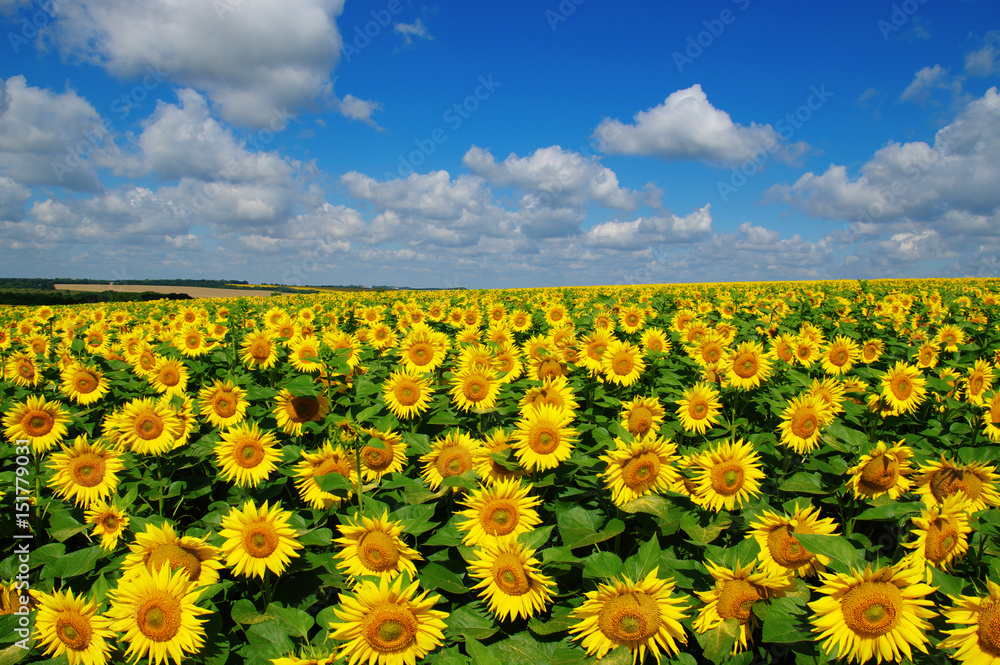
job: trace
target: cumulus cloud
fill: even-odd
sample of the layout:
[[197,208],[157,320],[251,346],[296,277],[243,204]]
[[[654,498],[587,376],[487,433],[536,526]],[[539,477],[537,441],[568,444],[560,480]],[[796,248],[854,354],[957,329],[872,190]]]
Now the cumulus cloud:
[[30,188],[20,185],[10,178],[5,176],[0,176],[0,220],[11,221],[18,221],[23,218],[25,204],[31,196],[31,192]]
[[372,118],[373,113],[382,109],[382,104],[378,102],[360,99],[351,94],[347,94],[343,99],[339,101],[339,110],[344,116],[355,120],[359,120],[377,129],[383,130]]
[[408,45],[412,44],[415,38],[433,40],[426,27],[418,17],[413,23],[396,23],[393,30],[402,35],[404,40],[404,45]]
[[412,174],[406,178],[379,181],[355,171],[344,174],[340,179],[353,197],[369,201],[380,211],[390,209],[400,214],[412,214],[427,219],[456,224],[469,219],[470,215],[481,215],[490,208],[491,194],[480,177],[462,175],[453,180],[447,171],[441,170],[423,174]]
[[940,65],[936,65],[932,67],[925,67],[916,73],[913,80],[900,95],[900,101],[914,102],[923,105],[932,100],[934,91],[950,91],[953,97],[958,98],[964,93],[961,79],[950,75],[948,70]]
[[584,244],[593,247],[635,250],[644,248],[654,244],[673,243],[687,243],[707,237],[712,233],[712,221],[709,204],[683,217],[675,215],[659,217],[647,217],[625,222],[611,221],[596,225],[588,230],[584,237]]
[[762,151],[768,151],[784,161],[792,161],[808,147],[803,142],[789,146],[771,125],[753,123],[749,126],[734,123],[729,114],[713,106],[698,83],[687,89],[677,91],[668,96],[662,104],[635,114],[632,124],[626,124],[616,119],[604,119],[594,131],[593,137],[603,141],[606,153],[653,156],[668,160],[694,159],[709,162],[734,163],[753,158]]
[[967,54],[965,58],[965,73],[970,76],[985,77],[1000,74],[1000,31],[991,31],[986,36],[984,45],[980,48]]
[[267,126],[278,115],[328,102],[332,97],[331,71],[338,59],[342,41],[334,21],[343,9],[343,0],[251,0],[207,2],[200,0],[150,0],[138,3],[125,0],[65,0],[53,5],[57,20],[54,26],[59,44],[65,54],[107,69],[111,74],[126,80],[137,80],[152,71],[172,82],[206,92],[226,120],[242,125]]

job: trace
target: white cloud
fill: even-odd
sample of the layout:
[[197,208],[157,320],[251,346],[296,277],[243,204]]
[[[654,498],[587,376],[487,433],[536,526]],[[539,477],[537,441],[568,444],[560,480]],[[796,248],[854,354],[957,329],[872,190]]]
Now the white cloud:
[[347,94],[343,99],[339,101],[339,110],[344,116],[355,120],[359,120],[377,129],[382,129],[371,117],[374,112],[382,109],[382,104],[378,102],[360,99],[351,94]]
[[141,79],[151,71],[172,82],[205,91],[227,121],[264,127],[274,122],[275,114],[288,113],[332,99],[331,71],[339,55],[342,40],[334,20],[343,10],[343,0],[218,0],[212,3],[205,0],[65,0],[53,6],[57,16],[56,33],[63,52],[105,69],[128,82]]
[[673,243],[686,243],[705,238],[712,234],[712,221],[709,204],[683,217],[673,215],[661,217],[648,217],[626,222],[611,221],[596,225],[587,231],[583,240],[588,246],[601,248],[639,250],[654,244]]
[[953,97],[961,97],[963,90],[961,79],[951,77],[947,69],[938,64],[932,67],[925,67],[916,73],[913,80],[900,95],[900,101],[914,102],[922,105],[931,100],[933,92],[942,90],[951,91]]
[[606,153],[654,156],[669,160],[695,159],[711,162],[734,163],[753,158],[762,151],[768,151],[784,161],[791,161],[806,149],[804,142],[789,146],[772,126],[752,123],[749,127],[733,122],[728,113],[712,106],[699,83],[689,88],[677,91],[668,96],[662,104],[635,114],[632,124],[625,124],[618,120],[604,119],[594,131],[593,137],[603,140]]
[[985,77],[1000,73],[1000,31],[992,31],[987,34],[984,45],[978,50],[968,53],[965,58],[965,73],[970,76]]
[[414,38],[433,40],[426,27],[418,17],[413,23],[398,23],[394,25],[394,30],[403,36],[404,40],[404,45],[408,45],[412,44]]
[[18,221],[22,219],[24,215],[24,207],[26,203],[31,196],[31,192],[30,188],[20,185],[10,178],[5,176],[0,176],[0,220],[9,221]]
[[391,210],[403,215],[409,214],[451,225],[456,225],[489,211],[491,194],[480,177],[462,175],[453,180],[447,171],[440,170],[424,174],[412,174],[406,178],[379,181],[355,171],[342,175],[341,181],[353,197],[372,202],[378,210]]

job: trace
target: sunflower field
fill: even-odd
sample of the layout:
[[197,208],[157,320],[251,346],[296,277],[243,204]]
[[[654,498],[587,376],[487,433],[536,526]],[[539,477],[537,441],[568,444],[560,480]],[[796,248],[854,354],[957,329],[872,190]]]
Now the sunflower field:
[[706,663],[1000,663],[1000,280],[903,280],[598,287],[500,291],[366,292],[0,309],[0,416],[2,420],[0,607],[0,663],[183,663],[438,665]]

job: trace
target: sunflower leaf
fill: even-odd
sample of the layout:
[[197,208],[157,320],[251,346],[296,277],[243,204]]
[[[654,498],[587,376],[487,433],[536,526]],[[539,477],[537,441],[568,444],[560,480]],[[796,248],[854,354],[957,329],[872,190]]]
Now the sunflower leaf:
[[793,475],[782,483],[779,489],[784,492],[815,494],[829,494],[828,490],[824,487],[820,473],[814,473],[798,472]]
[[621,508],[624,512],[632,514],[639,512],[650,514],[665,520],[669,519],[669,510],[671,506],[670,502],[662,496],[655,494],[651,494],[631,500],[625,503]]
[[584,578],[597,578],[610,579],[616,576],[622,571],[623,563],[617,555],[611,552],[598,552],[586,557],[583,572]]
[[704,657],[716,663],[720,663],[728,658],[740,634],[741,627],[736,619],[731,618],[724,621],[714,628],[703,633],[696,634],[697,639],[702,648]]
[[961,596],[965,587],[965,580],[945,573],[932,566],[928,565],[928,570],[930,570],[932,575],[933,585],[937,587],[939,592],[946,595],[957,597]]
[[870,508],[864,511],[855,518],[858,520],[877,521],[890,520],[898,520],[907,515],[921,512],[924,508],[923,502],[908,502],[898,503],[894,502],[881,506]]
[[[495,634],[500,629],[493,620],[487,616],[475,605],[462,605],[450,614],[446,622],[448,627],[446,631],[447,636],[457,640],[465,639],[484,640]],[[421,573],[421,581],[423,585],[425,573]]]
[[472,661],[473,665],[503,665],[502,661],[493,656],[487,647],[483,646],[478,640],[470,635],[465,635],[465,641],[466,649]]
[[813,534],[796,533],[796,537],[802,545],[815,554],[826,556],[831,559],[830,567],[845,574],[850,574],[852,569],[864,564],[864,559],[854,547],[844,538],[840,536]]
[[783,597],[772,601],[766,615],[763,625],[763,642],[787,643],[812,640],[814,635],[806,629],[804,618],[808,613],[804,599],[791,597]]

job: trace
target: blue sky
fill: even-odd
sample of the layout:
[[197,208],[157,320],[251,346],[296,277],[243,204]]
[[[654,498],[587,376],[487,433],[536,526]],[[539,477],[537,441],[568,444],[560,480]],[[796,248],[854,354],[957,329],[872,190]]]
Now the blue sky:
[[998,275],[1000,267],[1000,13],[992,2],[842,2],[833,6],[736,0],[708,3],[510,2],[502,4],[319,0],[104,0],[0,1],[0,260],[2,275],[125,278],[227,278],[291,284],[380,284],[475,288],[708,281]]

